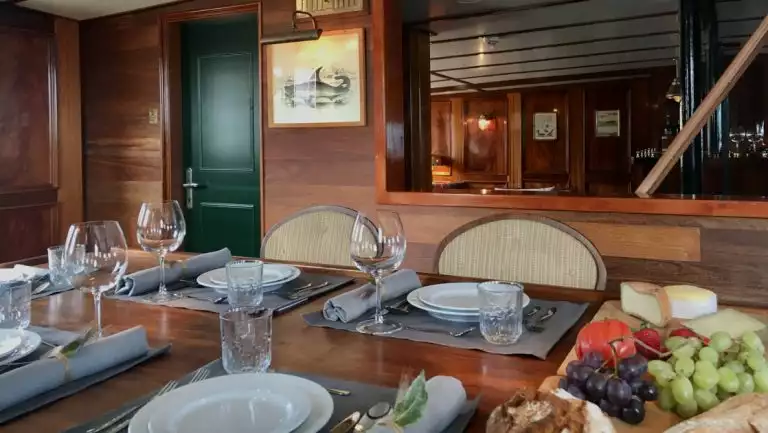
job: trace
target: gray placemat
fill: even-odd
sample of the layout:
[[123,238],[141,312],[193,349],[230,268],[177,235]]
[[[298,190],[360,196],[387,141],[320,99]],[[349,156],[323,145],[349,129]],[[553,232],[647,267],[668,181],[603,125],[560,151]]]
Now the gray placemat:
[[[317,375],[276,370],[282,373],[291,374],[313,381],[327,388],[343,389],[351,392],[350,396],[342,396],[332,395],[334,406],[334,412],[329,421],[319,433],[326,433],[334,426],[355,411],[365,412],[369,408],[381,401],[387,401],[394,402],[397,394],[397,389],[344,380]],[[86,433],[88,429],[100,426],[126,410],[149,401],[155,395],[155,391],[147,396],[138,399],[87,423],[68,429],[62,433]],[[449,427],[441,433],[463,433],[473,416],[479,402],[479,398],[467,401],[461,412]],[[220,360],[216,360],[206,365],[210,372],[210,377],[226,375]],[[188,383],[194,373],[192,372],[183,377],[179,382],[181,386]],[[120,433],[128,432],[126,428]]]
[[[322,293],[328,293],[338,289],[352,281],[351,277],[327,275],[323,274],[302,273],[300,277],[285,284],[275,291],[265,292],[262,306],[267,308],[276,309],[295,301],[287,298],[295,289],[310,284],[314,285],[326,282],[330,284],[322,289]],[[186,296],[182,298],[162,303],[151,303],[157,305],[218,313],[226,311],[229,307],[228,303],[214,304],[213,300],[226,295],[214,289],[194,286],[172,291]],[[151,292],[144,295],[135,296],[117,295],[111,295],[109,298],[142,303],[149,303],[149,299],[156,293]]]
[[[482,336],[476,323],[451,322],[434,318],[425,312],[414,308],[407,314],[390,315],[392,319],[398,321],[407,326],[444,330],[447,333],[424,332],[406,329],[385,337],[431,343],[451,347],[480,350],[491,353],[509,355],[530,355],[543,359],[562,337],[579,319],[588,307],[588,303],[574,303],[563,301],[549,301],[532,299],[527,309],[536,305],[541,307],[541,314],[551,307],[557,307],[557,313],[545,323],[543,332],[535,333],[525,331],[516,344],[505,346],[495,345],[487,342]],[[330,321],[324,318],[321,311],[303,315],[307,324],[311,325],[355,332],[358,321],[347,323],[336,321]],[[448,332],[462,330],[472,326],[477,328],[462,337],[451,337]],[[361,320],[369,319],[373,311],[362,316]]]
[[[100,372],[65,384],[55,389],[36,396],[7,409],[0,411],[0,426],[18,417],[63,398],[74,394],[93,385],[100,383],[146,361],[168,352],[172,346],[169,344],[159,348],[150,348],[146,355],[125,362]],[[40,335],[44,342],[55,345],[65,344],[76,337],[76,333],[50,328],[36,327],[32,326],[29,330],[36,332]],[[44,345],[27,357],[18,362],[34,361],[49,351],[52,347]]]

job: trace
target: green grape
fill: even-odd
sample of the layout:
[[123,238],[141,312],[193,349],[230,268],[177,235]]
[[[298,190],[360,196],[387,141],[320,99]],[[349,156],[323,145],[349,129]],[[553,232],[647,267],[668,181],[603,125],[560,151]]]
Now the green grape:
[[692,379],[693,383],[699,388],[704,390],[708,390],[712,389],[717,385],[719,380],[719,376],[716,370],[711,371],[697,371],[693,374]]
[[658,388],[667,388],[671,382],[671,380],[677,375],[673,375],[672,378],[666,377],[662,378],[658,378],[658,377],[654,379],[654,382]]
[[712,372],[716,373],[717,369],[711,362],[702,360],[698,360],[700,361],[696,361],[695,366],[696,371],[703,371]]
[[694,416],[698,413],[698,407],[695,399],[691,399],[691,400],[685,403],[680,403],[676,405],[675,411],[681,418],[685,419],[690,418]]
[[755,387],[755,391],[762,393],[768,392],[768,370],[761,370],[754,373],[753,378]]
[[747,373],[742,372],[737,374],[737,378],[739,379],[739,388],[737,391],[738,394],[750,393],[754,391],[755,387],[754,381],[752,376]]
[[674,336],[669,338],[664,341],[664,345],[668,350],[673,351],[687,342],[687,338],[679,336]]
[[669,356],[665,361],[671,366],[674,368],[674,366],[676,363],[678,359],[677,357],[673,356]]
[[659,406],[664,410],[669,412],[675,408],[676,404],[675,399],[672,392],[671,387],[666,387],[661,389],[660,389],[658,401]]
[[693,393],[693,386],[688,378],[679,376],[671,382],[671,387],[673,395],[678,404],[682,404],[689,403],[693,400],[695,404]]
[[738,361],[738,353],[736,352],[727,352],[723,354],[723,359],[722,359],[724,363],[731,361]]
[[742,344],[748,348],[753,350],[757,350],[764,345],[763,344],[759,337],[755,333],[751,331],[746,331],[741,337]]
[[717,370],[720,377],[718,382],[718,386],[725,391],[731,393],[735,393],[739,388],[739,381],[737,376],[733,371],[726,367],[722,367]]
[[674,368],[675,372],[681,375],[686,377],[690,377],[694,373],[695,365],[691,358],[681,358],[674,363]]
[[723,331],[719,331],[711,334],[709,346],[718,352],[722,353],[729,349],[733,343],[733,341],[728,333]]
[[703,345],[702,341],[698,338],[694,337],[690,337],[688,338],[687,339],[687,344],[693,346],[695,350],[697,350],[701,349]]
[[730,393],[719,388],[718,389],[716,393],[716,394],[719,400],[722,402],[726,400],[732,396],[733,394]]
[[696,353],[696,348],[689,344],[685,344],[677,348],[672,352],[673,356],[678,359],[685,358],[692,358]]
[[737,355],[737,360],[741,362],[746,363],[746,361],[749,357],[755,355],[753,354],[755,353],[748,349],[744,349]]
[[651,375],[655,377],[659,376],[664,372],[670,371],[668,372],[674,371],[671,365],[664,361],[658,360],[652,360],[648,362],[648,370]]
[[717,351],[710,347],[704,347],[699,350],[698,355],[698,359],[702,361],[706,361],[710,362],[713,366],[717,366],[719,361],[719,355]]
[[724,364],[723,366],[728,368],[732,370],[735,374],[744,373],[746,370],[743,363],[742,363],[737,360],[731,360]]
[[763,355],[755,353],[753,353],[746,359],[746,363],[750,368],[754,372],[760,371],[766,369],[767,366],[766,361]]
[[716,406],[720,402],[714,393],[708,390],[696,389],[694,392],[694,397],[698,407],[702,411],[706,411]]

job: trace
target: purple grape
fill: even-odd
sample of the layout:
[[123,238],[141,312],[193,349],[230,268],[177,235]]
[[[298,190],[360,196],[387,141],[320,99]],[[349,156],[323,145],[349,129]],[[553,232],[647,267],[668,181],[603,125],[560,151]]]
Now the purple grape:
[[595,370],[585,365],[578,365],[572,369],[571,374],[568,375],[567,378],[569,382],[578,386],[583,386],[589,377]]
[[622,409],[621,412],[620,419],[628,423],[633,425],[641,423],[644,420],[645,414],[644,404],[640,398],[636,396],[633,396],[627,406]]
[[637,378],[635,378],[628,382],[632,390],[632,394],[634,395],[638,395],[641,389],[645,384],[646,383],[643,379]]
[[585,354],[582,359],[582,363],[596,369],[600,368],[603,364],[604,360],[602,356],[599,352],[590,352]]
[[658,398],[658,389],[653,383],[649,381],[645,381],[643,385],[640,389],[638,393],[635,394],[644,401],[656,401]]
[[582,365],[583,365],[581,361],[576,360],[568,363],[566,367],[566,376],[569,377],[572,375],[573,370]]
[[620,407],[624,407],[628,404],[632,397],[632,389],[625,381],[617,378],[610,378],[606,386],[606,396],[608,400]]
[[568,392],[576,398],[582,400],[586,400],[586,397],[582,390],[578,387],[574,385],[569,385],[566,389],[567,393]]
[[620,408],[611,402],[605,399],[601,399],[598,405],[603,412],[607,415],[615,418],[619,417],[620,413]]
[[618,373],[619,377],[630,382],[631,379],[640,377],[647,372],[647,360],[641,355],[637,354],[621,360],[618,365]]
[[585,390],[588,395],[599,400],[605,396],[607,381],[608,383],[609,376],[603,373],[596,372],[588,378],[585,384]]
[[569,385],[568,380],[565,378],[561,378],[559,381],[558,388],[565,389],[567,389]]

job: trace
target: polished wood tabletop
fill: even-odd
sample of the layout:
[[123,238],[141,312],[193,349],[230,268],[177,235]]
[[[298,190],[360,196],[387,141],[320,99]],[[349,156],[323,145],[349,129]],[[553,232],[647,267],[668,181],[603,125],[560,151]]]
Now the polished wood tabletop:
[[[572,346],[579,328],[593,316],[603,301],[604,292],[526,285],[526,292],[533,298],[590,302],[590,307],[577,325],[558,343],[545,360],[524,356],[507,356],[417,342],[359,334],[345,331],[307,326],[301,317],[303,313],[319,310],[327,297],[318,299],[298,309],[273,319],[273,368],[284,371],[310,373],[380,385],[396,387],[401,374],[406,369],[425,370],[428,376],[439,375],[455,376],[463,382],[470,397],[482,394],[478,410],[467,432],[483,432],[489,412],[519,387],[537,387],[546,377],[554,374]],[[161,387],[169,380],[178,378],[200,366],[221,357],[218,316],[212,313],[106,299],[103,303],[103,322],[109,333],[140,325],[147,329],[151,344],[173,343],[170,353],[145,363],[106,381],[33,412],[2,427],[4,433],[59,432],[90,420]],[[78,330],[93,320],[93,303],[90,295],[75,290],[33,301],[32,324]],[[129,272],[157,265],[154,256],[133,251],[129,261]],[[364,283],[363,274],[349,270],[304,266],[305,271],[353,275]],[[422,275],[422,282],[426,284],[463,279]]]

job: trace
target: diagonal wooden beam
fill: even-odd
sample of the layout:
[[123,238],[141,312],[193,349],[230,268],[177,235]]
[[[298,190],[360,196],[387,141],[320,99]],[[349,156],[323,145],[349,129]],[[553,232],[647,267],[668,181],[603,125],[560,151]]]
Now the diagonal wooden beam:
[[481,92],[486,91],[482,87],[460,78],[454,78],[444,74],[437,72],[431,71],[430,73],[435,76],[445,79],[455,81],[460,83],[468,88],[476,90]]
[[717,108],[747,69],[759,52],[764,43],[765,38],[768,33],[768,15],[766,15],[758,28],[752,35],[690,118],[686,123],[662,156],[634,193],[640,197],[649,197],[654,193],[683,154]]

